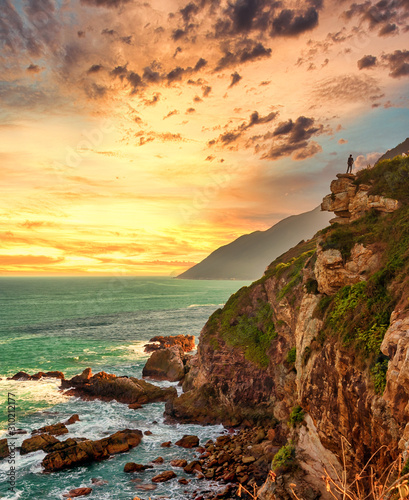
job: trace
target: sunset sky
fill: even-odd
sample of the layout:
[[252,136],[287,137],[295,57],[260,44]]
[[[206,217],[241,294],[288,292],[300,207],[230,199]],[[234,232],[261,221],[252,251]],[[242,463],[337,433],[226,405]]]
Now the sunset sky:
[[269,1],[265,0],[147,0],[0,0],[1,74],[0,94],[1,220],[0,275],[108,274],[167,275],[181,272],[206,257],[211,251],[245,233],[268,228],[283,218],[315,208],[329,191],[329,184],[337,172],[345,172],[347,155],[353,153],[358,169],[375,161],[380,155],[409,137],[409,1],[391,0],[353,2],[346,0]]

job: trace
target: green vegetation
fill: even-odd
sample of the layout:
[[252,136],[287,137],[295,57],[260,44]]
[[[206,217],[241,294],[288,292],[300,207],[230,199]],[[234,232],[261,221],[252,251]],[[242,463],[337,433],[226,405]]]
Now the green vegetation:
[[278,451],[273,458],[271,466],[272,470],[276,470],[280,468],[287,470],[291,469],[294,466],[296,457],[295,452],[295,447],[290,441]]
[[371,168],[364,169],[358,172],[355,182],[357,185],[364,184],[370,184],[371,188],[368,194],[377,195],[381,195],[398,200],[404,203],[409,203],[409,157],[404,157],[398,156],[390,160],[383,160]]
[[[222,339],[226,341],[230,346],[241,348],[246,358],[261,367],[266,368],[269,363],[269,358],[267,352],[272,342],[277,335],[273,319],[273,311],[270,304],[259,299],[253,304],[250,296],[251,288],[244,287],[230,297],[223,310],[217,311],[211,316],[207,325],[207,331],[211,334],[219,333]],[[249,310],[251,310],[251,314],[244,314]]]
[[304,420],[305,414],[301,406],[297,405],[292,410],[290,414],[289,421],[289,423],[290,427],[294,427],[298,423],[302,422]]
[[376,393],[383,394],[386,384],[386,375],[388,367],[388,359],[381,360],[383,361],[378,361],[372,369],[371,368],[371,372],[373,379]]
[[296,360],[296,347],[293,347],[288,351],[286,359],[287,363],[292,364],[294,364]]

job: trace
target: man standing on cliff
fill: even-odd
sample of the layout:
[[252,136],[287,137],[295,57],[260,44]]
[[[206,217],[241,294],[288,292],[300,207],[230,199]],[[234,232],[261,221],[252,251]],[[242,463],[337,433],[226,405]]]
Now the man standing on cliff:
[[347,161],[347,172],[345,173],[352,173],[352,168],[354,161],[354,160],[351,153]]

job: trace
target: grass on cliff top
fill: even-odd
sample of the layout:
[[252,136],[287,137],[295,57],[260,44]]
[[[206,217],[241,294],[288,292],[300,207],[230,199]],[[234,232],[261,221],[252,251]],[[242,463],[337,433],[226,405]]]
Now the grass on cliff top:
[[405,204],[409,204],[409,157],[398,156],[390,160],[385,160],[381,161],[371,168],[364,169],[358,172],[355,181],[355,185],[366,184],[371,184],[369,194],[374,195],[381,195],[398,200]]

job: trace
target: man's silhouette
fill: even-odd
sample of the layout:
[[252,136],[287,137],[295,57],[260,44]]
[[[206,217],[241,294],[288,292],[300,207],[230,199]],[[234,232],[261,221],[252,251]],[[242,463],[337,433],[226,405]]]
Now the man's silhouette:
[[352,173],[352,169],[354,161],[354,160],[351,153],[347,161],[347,172],[345,173]]

